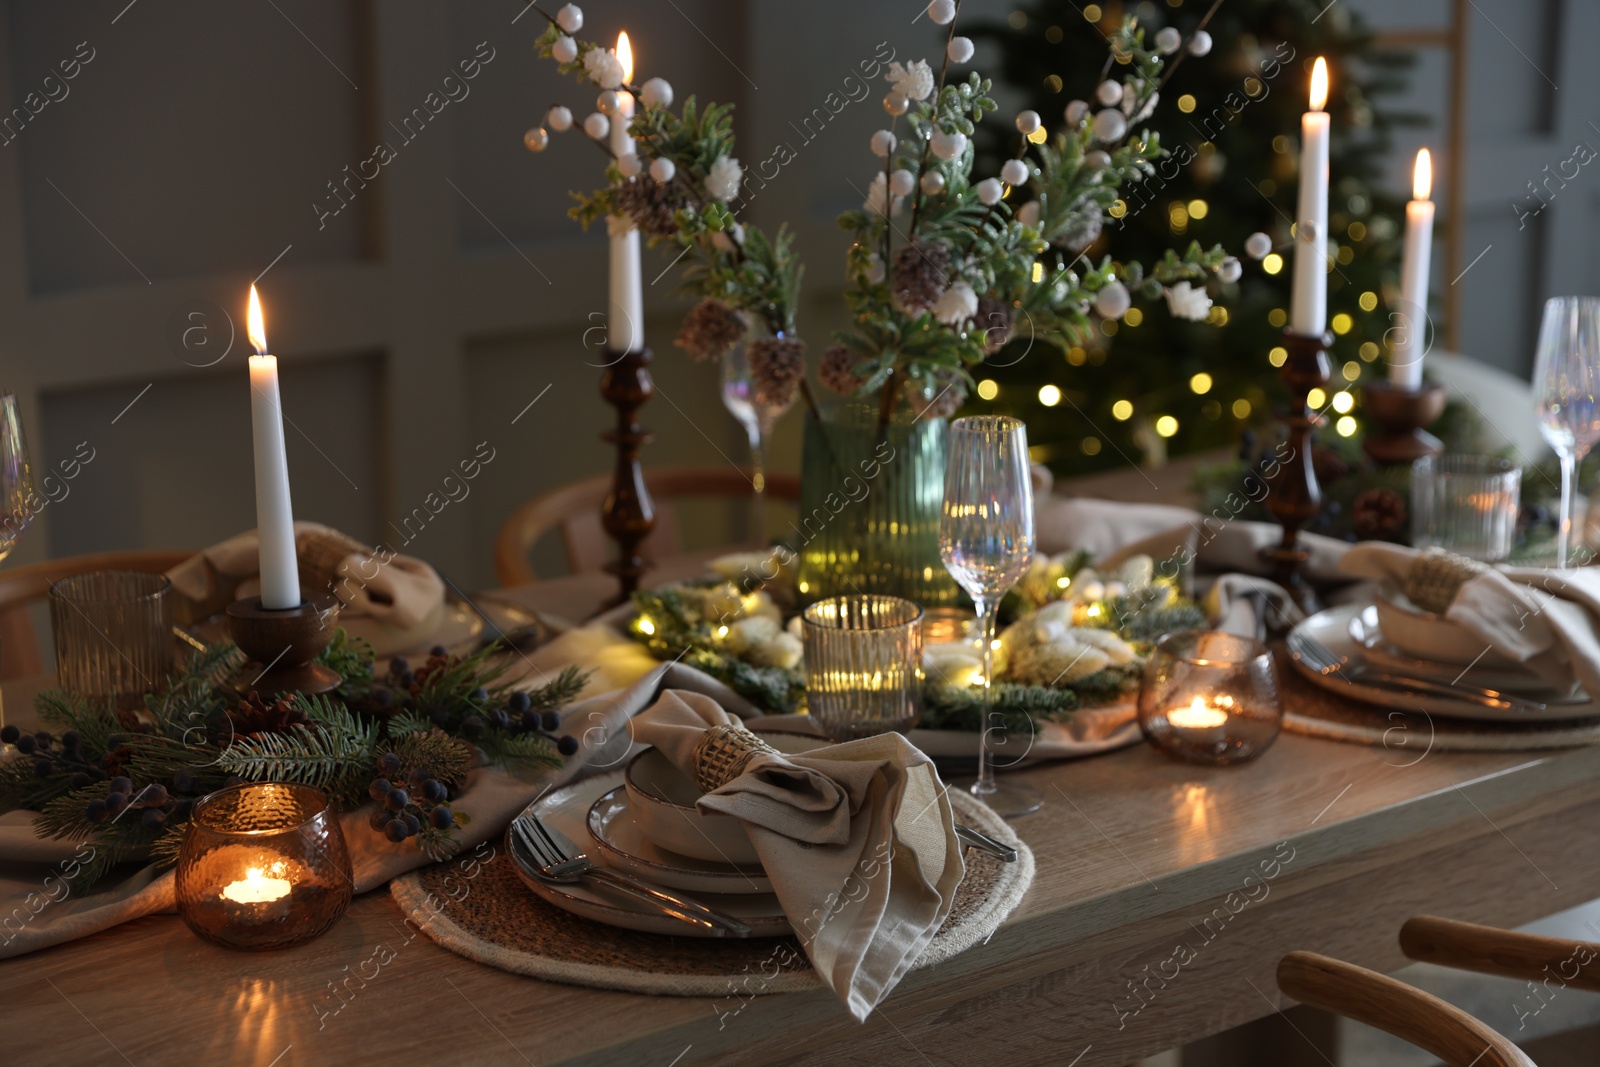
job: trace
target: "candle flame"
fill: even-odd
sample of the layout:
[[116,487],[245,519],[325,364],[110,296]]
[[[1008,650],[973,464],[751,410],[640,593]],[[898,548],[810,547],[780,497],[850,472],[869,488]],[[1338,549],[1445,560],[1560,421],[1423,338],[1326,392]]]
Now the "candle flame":
[[615,53],[623,69],[623,81],[625,85],[633,81],[634,63],[630,40],[626,32],[622,30],[618,37]]
[[1426,200],[1430,198],[1432,181],[1432,175],[1431,156],[1427,148],[1420,148],[1417,154],[1414,171],[1413,188],[1413,198],[1417,200]]
[[1312,72],[1310,87],[1310,109],[1314,111],[1323,111],[1326,105],[1329,91],[1329,78],[1327,66],[1324,58],[1319,56],[1315,61]]
[[250,288],[247,318],[247,335],[257,355],[266,356],[268,352],[261,307],[256,288],[253,283]]

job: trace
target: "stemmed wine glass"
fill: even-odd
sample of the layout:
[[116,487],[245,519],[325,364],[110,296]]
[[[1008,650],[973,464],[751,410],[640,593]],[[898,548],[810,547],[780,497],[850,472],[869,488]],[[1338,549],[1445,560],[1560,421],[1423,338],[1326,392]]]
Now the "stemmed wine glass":
[[750,476],[754,490],[745,538],[750,545],[759,546],[765,544],[765,454],[766,442],[776,421],[788,408],[789,404],[778,406],[767,401],[752,381],[745,345],[738,345],[728,351],[722,360],[722,396],[725,407],[742,425],[748,436],[751,469]]
[[1557,567],[1567,568],[1572,547],[1573,497],[1577,465],[1600,438],[1600,297],[1563,296],[1545,301],[1533,377],[1537,414],[1542,434],[1559,456],[1562,476]]
[[1022,783],[997,783],[988,753],[991,719],[996,613],[1001,598],[1026,572],[1035,550],[1033,493],[1025,426],[1019,419],[1006,416],[975,416],[955,420],[950,427],[944,498],[939,529],[941,559],[949,572],[974,600],[982,642],[983,726],[980,739],[978,779],[960,783],[1005,818],[1038,810],[1042,801],[1038,791]]
[[16,396],[11,390],[0,388],[0,561],[4,560],[14,548],[18,539],[31,523],[36,509],[29,462]]

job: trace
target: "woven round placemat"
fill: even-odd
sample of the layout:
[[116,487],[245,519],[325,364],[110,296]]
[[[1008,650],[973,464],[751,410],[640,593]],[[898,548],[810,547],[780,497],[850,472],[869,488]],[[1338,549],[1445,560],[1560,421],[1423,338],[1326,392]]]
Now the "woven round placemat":
[[1419,755],[1426,751],[1532,751],[1576,747],[1600,742],[1600,718],[1538,723],[1497,722],[1462,719],[1402,711],[1345,698],[1304,678],[1279,650],[1285,731],[1312,737],[1384,747]]
[[[745,940],[674,937],[624,930],[570,914],[533,895],[517,876],[500,847],[492,860],[478,865],[468,881],[453,863],[435,864],[392,880],[391,894],[410,920],[442,946],[459,955],[506,971],[565,983],[625,991],[684,996],[774,993],[814,988],[822,984],[793,937]],[[1034,878],[1034,856],[1000,817],[969,795],[953,790],[949,793],[958,820],[1018,849],[1018,861],[1008,864],[970,847],[965,853],[966,871],[950,914],[915,967],[921,968],[946,960],[988,937],[1019,902]]]

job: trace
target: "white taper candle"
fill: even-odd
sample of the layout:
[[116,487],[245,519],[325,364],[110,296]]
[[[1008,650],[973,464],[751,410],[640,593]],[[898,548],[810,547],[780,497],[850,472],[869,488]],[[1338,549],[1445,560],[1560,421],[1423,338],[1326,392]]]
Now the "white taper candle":
[[1317,57],[1311,79],[1310,110],[1302,115],[1302,137],[1290,328],[1301,336],[1322,336],[1326,327],[1327,246],[1330,120],[1324,109],[1328,92],[1328,77],[1325,59]]
[[256,354],[249,357],[261,595],[262,607],[271,610],[285,610],[299,607],[301,600],[276,358],[268,353],[259,299],[253,284],[249,296],[248,333]]

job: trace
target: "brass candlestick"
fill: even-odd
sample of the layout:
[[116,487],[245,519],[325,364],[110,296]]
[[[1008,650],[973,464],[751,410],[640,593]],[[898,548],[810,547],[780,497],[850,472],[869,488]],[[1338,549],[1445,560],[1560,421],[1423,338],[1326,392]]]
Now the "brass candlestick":
[[652,439],[638,422],[638,410],[653,394],[653,382],[648,368],[653,356],[648,348],[617,355],[601,377],[601,394],[617,411],[617,426],[601,436],[616,446],[617,456],[612,487],[602,507],[602,526],[619,546],[619,558],[605,567],[618,577],[620,589],[612,604],[624,602],[638,589],[641,578],[653,564],[639,551],[642,543],[655,527],[655,510],[644,479],[639,457],[640,448]]
[[258,597],[237,600],[226,608],[230,636],[249,659],[231,683],[240,694],[255,690],[267,699],[293,692],[312,694],[330,691],[343,681],[339,673],[314,661],[333,637],[341,604],[336,597],[327,594],[305,598],[297,608],[278,610],[265,608]]
[[1374,461],[1385,466],[1409,464],[1419,458],[1441,454],[1443,443],[1426,429],[1443,413],[1447,398],[1446,388],[1436,384],[1425,384],[1414,390],[1399,388],[1387,381],[1377,381],[1363,388],[1363,405],[1365,412],[1378,429],[1365,437],[1363,448]]
[[1279,374],[1289,393],[1289,405],[1278,417],[1288,428],[1289,454],[1281,460],[1268,480],[1267,508],[1284,529],[1280,544],[1262,550],[1262,557],[1274,564],[1274,578],[1308,614],[1320,609],[1316,596],[1300,572],[1310,553],[1299,542],[1299,531],[1321,510],[1321,496],[1312,461],[1312,437],[1325,419],[1310,408],[1306,400],[1310,390],[1325,387],[1332,373],[1326,352],[1333,339],[1331,334],[1313,337],[1286,332],[1284,344],[1288,354]]

